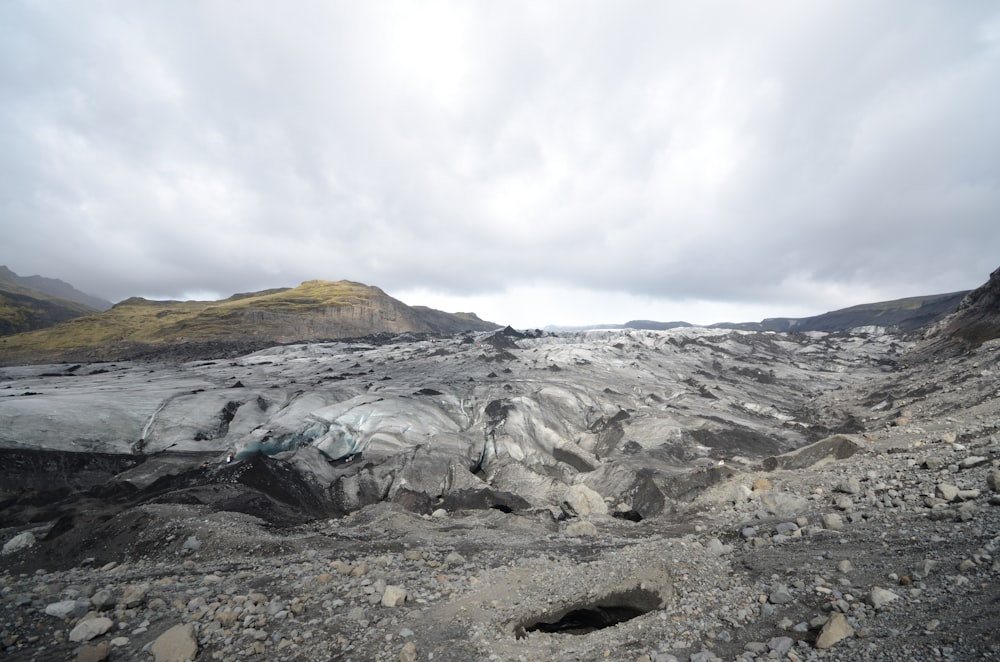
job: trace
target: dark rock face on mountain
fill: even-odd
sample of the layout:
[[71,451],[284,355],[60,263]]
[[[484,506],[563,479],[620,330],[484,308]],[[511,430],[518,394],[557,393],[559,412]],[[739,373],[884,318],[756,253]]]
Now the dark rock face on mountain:
[[63,281],[36,276],[21,277],[4,266],[0,266],[0,336],[50,327],[59,323],[107,309],[112,304],[78,291]]
[[927,334],[927,341],[921,350],[929,353],[966,351],[979,346],[983,343],[1000,337],[1000,268],[991,274],[989,281],[964,297],[954,314],[950,315],[931,328]]

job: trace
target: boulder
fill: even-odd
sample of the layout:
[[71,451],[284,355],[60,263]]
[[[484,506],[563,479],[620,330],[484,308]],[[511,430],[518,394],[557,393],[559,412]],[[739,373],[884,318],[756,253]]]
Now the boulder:
[[97,617],[83,620],[72,629],[69,634],[69,639],[74,642],[85,642],[90,640],[109,631],[113,626],[113,621],[105,617]]
[[394,585],[387,585],[381,599],[381,604],[386,607],[397,607],[403,605],[407,598],[407,592],[403,587]]
[[818,649],[827,649],[844,639],[853,636],[855,632],[853,627],[849,623],[845,615],[838,612],[834,612],[821,629],[814,646]]
[[3,545],[2,552],[4,556],[17,553],[34,545],[36,541],[35,536],[30,532],[23,532],[13,537]]
[[607,504],[599,493],[584,484],[577,484],[569,487],[563,495],[562,506],[570,515],[578,516],[593,515],[606,515],[608,511]]
[[198,646],[193,623],[175,625],[161,634],[153,643],[150,649],[155,662],[182,662],[195,659],[198,650]]

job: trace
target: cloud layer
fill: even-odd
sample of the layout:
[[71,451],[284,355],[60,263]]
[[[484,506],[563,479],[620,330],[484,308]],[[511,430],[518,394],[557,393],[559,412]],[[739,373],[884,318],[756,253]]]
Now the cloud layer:
[[992,2],[899,2],[880,3],[442,2],[413,3],[257,2],[8,2],[0,5],[0,221],[3,231],[0,259],[16,271],[54,276],[113,300],[137,294],[177,298],[292,285],[309,278],[346,278],[375,284],[410,303],[447,304],[521,326],[723,314],[808,314],[874,299],[968,289],[984,281],[1000,259],[1000,9]]

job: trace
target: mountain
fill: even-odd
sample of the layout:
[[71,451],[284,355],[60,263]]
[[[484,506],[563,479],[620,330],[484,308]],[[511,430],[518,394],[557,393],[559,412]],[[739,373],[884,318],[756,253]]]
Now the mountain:
[[53,327],[0,338],[0,364],[30,363],[160,357],[188,359],[243,353],[278,344],[409,332],[450,334],[468,330],[481,331],[499,327],[470,313],[450,314],[422,307],[411,307],[391,297],[378,288],[354,282],[312,280],[291,289],[283,288],[234,295],[221,301],[152,301],[137,296],[123,301],[104,312],[67,321]]
[[924,343],[916,350],[917,354],[927,355],[932,354],[964,352],[978,347],[983,343],[1000,337],[1000,267],[991,274],[987,282],[978,288],[970,292],[962,299],[954,312],[942,318],[927,330]]
[[6,267],[0,265],[0,336],[46,328],[65,321],[105,310],[110,307],[111,303],[82,293],[63,281],[39,276],[21,277]]
[[87,294],[78,290],[70,284],[58,279],[45,277],[39,275],[27,276],[19,276],[5,266],[0,265],[0,283],[8,281],[53,297],[77,302],[100,311],[106,310],[113,306],[111,302],[101,298]]
[[[712,324],[706,328],[713,328],[752,331],[802,332],[812,331],[833,332],[842,332],[865,327],[879,327],[896,332],[912,333],[929,327],[958,309],[960,302],[971,292],[962,291],[946,294],[920,296],[875,303],[863,304],[804,318],[768,318],[758,322],[727,322]],[[647,320],[635,320],[620,324],[610,324],[572,327],[548,326],[547,331],[579,331],[601,329],[665,330],[693,326],[683,321],[660,322]]]
[[954,311],[969,291],[944,294],[912,297],[895,300],[858,305],[805,318],[769,318],[760,322],[713,324],[713,328],[794,332],[820,331],[825,332],[839,332],[866,327],[879,327],[905,333],[914,332],[927,327]]

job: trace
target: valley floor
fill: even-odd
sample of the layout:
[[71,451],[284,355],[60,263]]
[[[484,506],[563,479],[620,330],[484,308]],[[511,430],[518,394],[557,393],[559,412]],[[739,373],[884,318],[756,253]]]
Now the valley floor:
[[[399,499],[362,506],[341,517],[298,518],[221,481],[186,491],[173,484],[158,497],[122,508],[134,494],[93,488],[30,500],[46,491],[16,472],[21,490],[4,494],[0,588],[0,641],[5,659],[390,660],[625,660],[631,662],[737,660],[1000,660],[1000,394],[997,376],[1000,342],[994,341],[958,358],[868,372],[807,396],[794,415],[817,429],[856,428],[793,452],[711,466],[695,457],[684,471],[697,490],[638,521],[596,513],[570,517],[551,507],[421,510]],[[91,465],[94,476],[140,469]],[[136,482],[155,486],[157,475]]]

